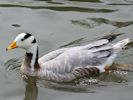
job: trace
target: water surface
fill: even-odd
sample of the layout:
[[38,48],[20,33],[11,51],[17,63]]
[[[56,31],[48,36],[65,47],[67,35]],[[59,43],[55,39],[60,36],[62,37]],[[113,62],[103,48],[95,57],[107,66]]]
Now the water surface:
[[[117,33],[115,34],[124,33],[118,36],[113,42],[129,37],[132,42],[133,38],[133,1],[131,0],[1,0],[0,3],[0,50],[0,89],[0,96],[1,100],[63,100],[82,100],[80,99],[89,100],[106,100],[104,99],[113,100],[132,100],[133,96],[132,94],[133,90],[133,73],[129,72],[123,77],[112,76],[105,75],[104,79],[97,84],[93,85],[82,86],[66,85],[53,83],[42,81],[32,77],[23,78],[19,71],[19,67],[18,58],[23,57],[24,51],[19,49],[7,52],[4,50],[7,46],[15,37],[18,33],[23,32],[29,32],[33,34],[36,38],[38,42],[39,46],[40,56],[58,48],[63,47],[81,45],[89,43],[91,41],[95,40],[111,33]],[[123,50],[114,63],[133,64],[133,43],[131,42],[127,49]],[[8,62],[11,67],[6,66]]]

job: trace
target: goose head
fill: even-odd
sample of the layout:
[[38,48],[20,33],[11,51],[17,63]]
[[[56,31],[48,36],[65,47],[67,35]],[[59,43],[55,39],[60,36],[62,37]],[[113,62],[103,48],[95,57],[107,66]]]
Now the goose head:
[[7,51],[12,49],[19,48],[25,49],[27,52],[30,51],[32,51],[32,47],[33,49],[36,45],[37,47],[36,39],[33,37],[35,36],[33,36],[29,33],[20,33],[14,40],[6,49]]
[[25,50],[26,50],[25,57],[25,58],[22,64],[21,68],[22,72],[25,72],[23,73],[33,75],[35,71],[35,70],[40,68],[38,62],[38,48],[36,40],[30,33],[20,33],[14,40],[7,48],[6,50],[8,51],[9,50],[17,48],[21,48]]

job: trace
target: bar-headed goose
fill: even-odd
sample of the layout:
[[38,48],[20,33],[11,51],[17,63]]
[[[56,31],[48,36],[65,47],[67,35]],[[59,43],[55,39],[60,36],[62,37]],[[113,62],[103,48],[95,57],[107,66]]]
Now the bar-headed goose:
[[26,74],[28,75],[42,77],[47,80],[51,81],[60,82],[69,82],[74,80],[77,78],[86,77],[90,77],[94,75],[98,75],[99,73],[104,72],[108,69],[108,67],[112,65],[113,62],[117,55],[128,42],[129,44],[129,39],[125,39],[116,43],[112,44],[110,43],[109,39],[104,39],[98,40],[87,45],[83,46],[72,47],[68,48],[64,48],[53,51],[45,55],[38,59],[38,45],[34,36],[28,33],[20,33],[11,44],[7,48],[7,50],[10,50],[16,48],[21,48],[26,50],[25,57],[25,58],[21,66],[21,71]]

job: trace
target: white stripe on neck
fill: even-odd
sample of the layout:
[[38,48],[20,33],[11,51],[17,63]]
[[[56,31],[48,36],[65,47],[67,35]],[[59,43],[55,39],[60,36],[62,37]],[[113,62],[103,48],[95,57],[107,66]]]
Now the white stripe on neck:
[[32,57],[30,67],[31,65],[31,71],[34,72],[35,70],[34,66],[35,66],[36,59],[37,53],[37,44],[36,42],[33,46],[26,51],[28,53],[32,53]]

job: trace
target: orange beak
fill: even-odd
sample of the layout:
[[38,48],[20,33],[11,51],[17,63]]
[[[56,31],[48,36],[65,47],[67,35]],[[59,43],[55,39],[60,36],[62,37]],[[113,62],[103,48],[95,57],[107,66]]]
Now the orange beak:
[[10,51],[9,50],[17,48],[17,45],[15,41],[13,41],[6,49],[6,51]]

